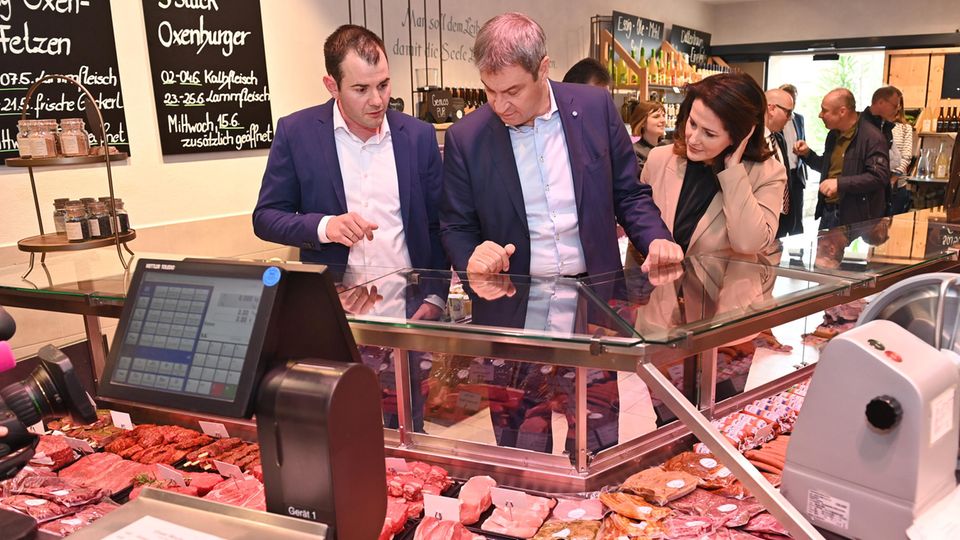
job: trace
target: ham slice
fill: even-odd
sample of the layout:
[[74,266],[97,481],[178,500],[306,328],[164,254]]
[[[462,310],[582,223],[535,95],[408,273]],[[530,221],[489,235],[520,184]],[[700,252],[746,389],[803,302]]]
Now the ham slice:
[[415,533],[414,540],[485,540],[484,536],[475,534],[467,530],[462,523],[456,521],[440,520],[432,516],[426,516],[421,522]]
[[460,522],[466,525],[470,525],[476,523],[479,519],[480,515],[488,509],[491,504],[491,488],[497,485],[496,481],[488,476],[476,476],[469,479],[462,487],[458,497],[461,502],[460,513]]

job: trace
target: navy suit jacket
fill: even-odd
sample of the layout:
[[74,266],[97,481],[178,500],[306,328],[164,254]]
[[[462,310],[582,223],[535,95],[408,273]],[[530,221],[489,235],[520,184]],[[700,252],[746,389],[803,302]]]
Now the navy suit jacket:
[[[350,249],[339,243],[320,243],[317,230],[320,221],[324,216],[344,214],[348,211],[334,136],[333,115],[335,102],[333,98],[325,104],[301,110],[279,120],[263,178],[258,202],[253,214],[254,231],[260,239],[301,248],[301,261],[339,266],[346,266]],[[406,243],[412,266],[416,268],[447,270],[449,266],[440,241],[438,211],[442,166],[434,128],[429,124],[395,111],[387,110],[387,120],[390,126],[398,179],[400,203]]]
[[[579,233],[584,252],[588,274],[594,275],[622,269],[616,227],[620,223],[635,246],[645,255],[653,239],[673,239],[652,199],[651,187],[638,183],[636,157],[623,122],[608,92],[596,87],[550,81],[561,117],[572,173],[578,213]],[[503,245],[514,243],[516,251],[510,260],[510,274],[530,274],[530,237],[520,181],[508,129],[487,104],[452,126],[445,135],[443,192],[440,215],[443,242],[454,269],[463,271],[476,246],[487,240]]]

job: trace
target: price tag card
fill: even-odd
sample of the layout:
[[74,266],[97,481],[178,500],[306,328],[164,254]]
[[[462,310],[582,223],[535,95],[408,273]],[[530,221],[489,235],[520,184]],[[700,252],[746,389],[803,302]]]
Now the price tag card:
[[157,475],[162,479],[173,483],[180,487],[186,487],[186,482],[182,473],[167,465],[163,464],[157,464]]
[[64,437],[65,440],[70,447],[81,452],[86,453],[92,453],[95,451],[88,442],[83,440],[70,437]]
[[220,460],[212,460],[220,475],[228,478],[243,479],[243,472],[238,466],[219,461]]
[[111,418],[113,425],[121,429],[130,430],[134,429],[134,425],[132,421],[131,416],[127,413],[116,411],[111,410],[110,412]]
[[203,433],[214,438],[228,438],[229,436],[225,425],[220,423],[203,421],[199,421],[199,424]]
[[45,434],[44,423],[41,421],[35,424],[28,427],[26,431],[39,435]]
[[423,493],[425,516],[431,516],[443,521],[442,520],[459,522],[461,501],[456,498],[446,497]]
[[395,458],[387,457],[385,461],[386,461],[386,470],[392,472],[398,473],[403,472],[407,472],[409,469],[407,462],[401,458]]
[[477,381],[490,382],[494,379],[495,374],[495,370],[493,365],[485,363],[474,363],[469,368],[471,380]]
[[503,508],[520,508],[525,507],[527,499],[527,494],[523,492],[501,488],[493,487],[491,490],[491,497],[495,506]]
[[460,391],[457,402],[457,406],[467,411],[474,412],[479,410],[482,402],[482,398],[479,394],[465,391]]

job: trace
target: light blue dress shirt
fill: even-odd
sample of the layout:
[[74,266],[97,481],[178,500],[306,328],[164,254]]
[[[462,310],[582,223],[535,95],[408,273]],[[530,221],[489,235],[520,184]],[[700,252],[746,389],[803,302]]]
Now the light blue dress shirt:
[[508,127],[522,190],[531,245],[530,275],[537,276],[577,275],[586,272],[585,258],[579,234],[576,199],[567,145],[556,100],[551,86],[549,92],[551,108],[547,113],[534,119],[533,126]]

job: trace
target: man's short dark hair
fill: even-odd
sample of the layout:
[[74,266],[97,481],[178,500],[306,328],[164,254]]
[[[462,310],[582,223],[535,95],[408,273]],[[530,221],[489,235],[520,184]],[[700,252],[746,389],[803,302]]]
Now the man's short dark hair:
[[893,86],[885,86],[877,89],[873,94],[871,103],[877,103],[882,100],[885,101],[892,101],[902,99],[902,94],[900,90]]
[[336,82],[339,89],[343,75],[341,69],[342,61],[351,50],[373,67],[378,64],[381,51],[386,59],[385,47],[381,38],[366,28],[349,24],[341,26],[326,39],[324,46],[324,56],[326,71]]
[[574,64],[566,73],[563,78],[562,82],[571,83],[609,85],[611,79],[607,69],[597,59],[587,57]]

